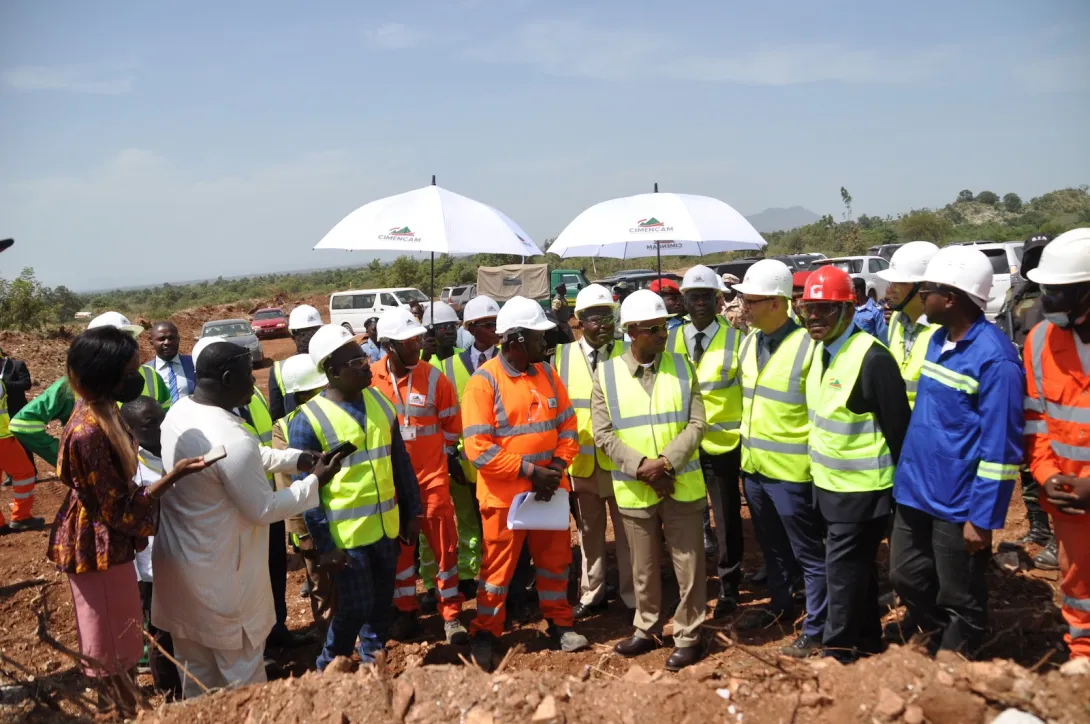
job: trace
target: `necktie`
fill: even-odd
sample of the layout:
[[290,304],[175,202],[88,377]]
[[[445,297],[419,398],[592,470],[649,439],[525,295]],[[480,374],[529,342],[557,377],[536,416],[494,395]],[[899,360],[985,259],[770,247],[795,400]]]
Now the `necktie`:
[[831,356],[828,349],[823,349],[822,357],[823,363],[823,370],[828,370],[831,360]]
[[694,339],[694,352],[693,357],[695,362],[699,363],[700,360],[704,352],[703,340],[706,335],[702,332],[697,332]]
[[484,352],[481,352],[479,355],[477,367],[479,369],[485,364],[487,360]]
[[592,373],[596,370],[596,366],[598,359],[598,350],[592,350],[590,358],[590,366]]
[[179,399],[179,395],[176,375],[173,368],[173,363],[166,364],[167,382],[172,403],[176,403]]

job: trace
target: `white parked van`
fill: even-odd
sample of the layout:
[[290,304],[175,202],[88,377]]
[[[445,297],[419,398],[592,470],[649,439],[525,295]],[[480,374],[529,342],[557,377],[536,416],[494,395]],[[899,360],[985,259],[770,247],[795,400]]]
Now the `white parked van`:
[[428,297],[416,288],[386,288],[380,289],[342,291],[332,293],[330,299],[330,319],[332,324],[340,324],[354,334],[364,332],[366,319],[377,317],[390,308],[401,306],[407,307],[414,300],[426,305]]

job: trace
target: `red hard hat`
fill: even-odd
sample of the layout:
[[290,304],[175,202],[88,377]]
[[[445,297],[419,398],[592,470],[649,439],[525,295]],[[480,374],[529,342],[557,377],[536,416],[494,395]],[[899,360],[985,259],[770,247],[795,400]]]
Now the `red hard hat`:
[[809,275],[806,281],[804,293],[801,301],[856,302],[852,280],[848,273],[832,265],[823,265]]
[[792,281],[794,287],[805,287],[808,278],[813,273],[809,271],[798,271],[793,274]]

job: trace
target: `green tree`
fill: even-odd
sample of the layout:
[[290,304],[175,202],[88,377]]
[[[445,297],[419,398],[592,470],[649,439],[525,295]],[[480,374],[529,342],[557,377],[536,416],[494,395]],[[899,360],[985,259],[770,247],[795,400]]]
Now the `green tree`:
[[11,281],[0,279],[0,328],[26,331],[38,329],[54,319],[54,309],[49,298],[49,292],[37,280],[32,268],[28,267],[23,269],[19,277]]
[[974,199],[974,195],[969,189],[965,189],[960,191],[957,197],[956,202],[972,202]]
[[1000,201],[998,195],[990,191],[982,191],[977,195],[975,200],[979,203],[987,205],[994,205]]
[[1004,207],[1008,212],[1017,213],[1022,210],[1023,203],[1021,199],[1017,194],[1012,192],[1004,195],[1002,201]]
[[938,243],[952,232],[952,225],[948,219],[927,210],[916,210],[902,217],[899,222],[902,238],[906,240],[927,240]]

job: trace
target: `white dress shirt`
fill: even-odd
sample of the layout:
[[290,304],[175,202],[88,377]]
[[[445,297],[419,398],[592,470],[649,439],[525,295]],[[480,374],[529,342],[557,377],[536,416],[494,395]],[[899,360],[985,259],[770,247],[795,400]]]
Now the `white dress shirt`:
[[703,329],[697,330],[692,323],[684,325],[683,330],[686,345],[690,359],[695,360],[695,338],[697,333],[701,331],[705,335],[702,340],[702,349],[706,351],[719,328],[719,323],[714,317],[710,324]]
[[157,356],[153,361],[155,371],[159,374],[165,384],[169,384],[168,368],[172,369],[176,377],[177,389],[179,400],[186,398],[190,395],[190,381],[195,385],[195,380],[191,380],[187,377],[180,360],[180,355],[176,355],[174,359],[170,361],[163,360]]
[[156,593],[153,599],[152,623],[175,636],[218,650],[240,650],[247,646],[260,648],[274,625],[275,618],[268,567],[269,524],[319,506],[319,484],[313,474],[279,491],[271,490],[265,472],[295,472],[301,451],[262,448],[236,417],[226,410],[185,399],[171,407],[162,426],[163,464],[172,468],[177,460],[203,455],[216,445],[224,445],[227,456],[203,471],[189,475],[163,496],[160,507],[160,522],[153,555]]
[[[580,338],[579,345],[583,352],[589,366],[592,353],[596,350],[586,341],[586,336]],[[603,345],[599,350],[599,356],[597,362],[601,362],[607,359],[615,342],[610,342]]]
[[480,358],[483,353],[486,361],[490,360],[495,357],[499,350],[499,346],[495,346],[483,352],[472,345],[469,349],[472,365],[471,373],[476,371],[480,366]]

